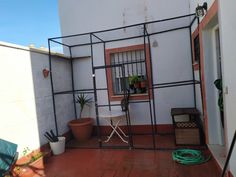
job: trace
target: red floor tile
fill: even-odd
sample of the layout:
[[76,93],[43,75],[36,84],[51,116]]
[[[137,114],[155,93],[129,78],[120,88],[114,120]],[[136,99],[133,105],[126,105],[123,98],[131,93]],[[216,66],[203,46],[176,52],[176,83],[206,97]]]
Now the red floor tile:
[[[211,160],[204,164],[190,166],[186,166],[178,164],[172,160],[171,150],[130,150],[126,149],[122,150],[108,149],[66,149],[66,153],[59,155],[50,157],[39,169],[30,169],[24,174],[18,175],[18,177],[40,177],[44,176],[49,177],[219,177],[220,173],[214,160]],[[166,136],[164,137],[158,137],[157,146],[164,148],[176,148],[173,140],[173,136]],[[143,146],[144,145],[150,146],[150,138],[143,137],[135,138],[135,145]],[[115,139],[112,141],[117,143]],[[93,143],[89,142],[91,146]],[[209,153],[206,149],[205,152]]]

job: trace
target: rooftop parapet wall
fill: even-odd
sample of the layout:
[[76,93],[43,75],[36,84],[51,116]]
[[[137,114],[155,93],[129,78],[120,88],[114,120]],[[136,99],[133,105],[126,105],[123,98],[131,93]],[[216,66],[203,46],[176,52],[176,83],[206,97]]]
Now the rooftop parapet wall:
[[[41,145],[47,142],[43,135],[47,131],[51,129],[55,130],[52,103],[51,87],[50,82],[50,77],[44,78],[42,71],[45,68],[49,68],[48,55],[48,51],[1,42],[0,45],[1,63],[0,78],[1,82],[0,93],[0,122],[1,138],[15,143],[19,145],[18,151],[21,153],[25,147],[29,147],[31,150],[36,149]],[[54,83],[61,88],[67,89],[69,80],[68,79],[70,71],[69,64],[70,64],[69,60],[60,54],[53,53],[52,60],[54,67],[53,73],[55,78]],[[60,104],[59,106],[60,110],[58,118],[60,120],[59,129],[59,134],[65,133],[67,130],[67,123],[69,120],[75,118],[71,114],[73,111],[69,105],[72,104],[72,97],[69,95],[61,97],[55,97]]]

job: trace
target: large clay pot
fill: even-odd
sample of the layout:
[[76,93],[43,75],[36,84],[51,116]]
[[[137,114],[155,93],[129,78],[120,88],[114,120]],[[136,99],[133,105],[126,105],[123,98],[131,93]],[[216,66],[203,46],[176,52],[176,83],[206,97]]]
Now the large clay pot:
[[72,133],[74,137],[77,141],[82,142],[88,140],[91,136],[92,133],[94,120],[91,118],[81,118],[79,119],[70,121],[68,124],[72,131]]

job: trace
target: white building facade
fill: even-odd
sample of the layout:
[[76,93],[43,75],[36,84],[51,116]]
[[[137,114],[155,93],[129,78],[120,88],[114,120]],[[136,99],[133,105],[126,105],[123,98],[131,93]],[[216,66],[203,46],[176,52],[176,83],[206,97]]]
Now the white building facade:
[[[193,23],[192,30],[193,58],[195,75],[196,80],[202,80],[202,91],[199,85],[196,84],[197,108],[202,112],[206,137],[206,142],[221,167],[223,166],[227,150],[232,140],[235,129],[235,121],[234,117],[236,113],[233,108],[234,103],[236,103],[234,92],[236,87],[232,77],[234,73],[233,67],[235,63],[232,57],[235,52],[233,43],[235,36],[233,29],[236,29],[232,7],[235,6],[235,2],[231,1],[227,2],[207,0],[208,10],[204,17],[200,18],[199,25]],[[59,0],[59,10],[61,25],[62,36],[96,31],[156,20],[168,18],[194,13],[198,3],[201,4],[206,1],[191,1],[187,0],[171,1],[155,0],[148,1],[144,0],[140,1],[113,1],[103,0],[97,3],[91,0],[79,2],[75,0],[65,1]],[[189,30],[180,30],[160,35],[156,35],[151,39],[152,53],[153,81],[157,83],[172,82],[193,79],[191,72],[192,61],[191,60],[191,47],[189,43],[190,38],[187,34]],[[171,124],[170,108],[175,107],[193,107],[194,105],[192,85],[182,87],[159,89],[152,98],[157,102],[156,107],[156,119],[158,125],[167,125]],[[89,57],[84,58],[76,61],[78,82],[76,84],[76,88],[93,88],[92,77],[83,74],[91,67]],[[145,118],[148,106],[144,104],[140,106],[138,104],[133,106],[133,113],[131,108],[132,116],[135,117],[133,125],[149,124]],[[213,83],[218,78],[222,78],[223,84],[224,106],[223,117],[224,129],[222,125],[221,116],[217,103],[218,97],[218,92]],[[107,50],[141,44],[141,42],[137,40],[122,42],[105,45]],[[103,51],[97,47],[94,57],[95,64],[100,65],[104,65],[103,56]],[[74,48],[73,50],[74,57],[90,56],[89,50],[84,48],[82,50]],[[199,61],[195,61],[194,50],[196,36],[198,39],[200,50]],[[236,152],[233,152],[230,168],[232,174],[236,174],[235,168]],[[177,25],[180,23],[176,21],[172,23],[160,24],[152,29]],[[104,74],[100,73],[99,79],[102,87],[106,84]],[[85,39],[73,39],[74,41],[68,39],[66,42],[73,44]],[[102,93],[100,98],[107,98],[107,93]],[[201,72],[199,75],[199,65],[201,64]],[[220,156],[223,151],[224,157]],[[192,19],[185,19],[185,22]],[[129,31],[123,31],[125,34]],[[109,34],[114,36],[118,34]],[[201,98],[201,90],[203,94]]]

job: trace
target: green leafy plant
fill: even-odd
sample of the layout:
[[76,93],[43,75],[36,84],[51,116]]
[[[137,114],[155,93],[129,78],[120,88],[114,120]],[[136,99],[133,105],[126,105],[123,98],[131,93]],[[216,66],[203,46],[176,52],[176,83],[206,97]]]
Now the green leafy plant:
[[27,159],[29,159],[21,165],[25,166],[23,165],[28,165],[33,162],[44,156],[44,153],[39,151],[32,151],[28,148],[30,147],[25,147],[23,150],[22,154],[24,158],[25,157]]
[[133,85],[132,80],[132,76],[129,75],[128,79],[129,83],[129,85]]
[[147,80],[146,76],[141,76],[143,77],[139,78],[139,81],[142,82],[147,82]]
[[25,156],[30,152],[30,151],[29,147],[25,147],[23,150],[22,155]]
[[86,95],[82,94],[79,94],[75,99],[76,103],[78,103],[79,104],[81,109],[80,110],[80,117],[81,119],[82,112],[84,108],[85,105],[89,106],[90,104],[91,102],[92,104],[92,98],[90,98]]
[[222,79],[216,79],[214,82],[215,87],[219,90],[218,107],[219,106],[220,111],[224,112],[223,111],[223,94],[222,83]]
[[140,82],[140,77],[137,75],[132,75],[134,76],[130,76],[129,79],[130,84],[134,84]]
[[43,156],[45,155],[41,152],[37,152],[37,153],[32,152],[33,154],[31,157],[30,163],[31,163],[37,160]]

